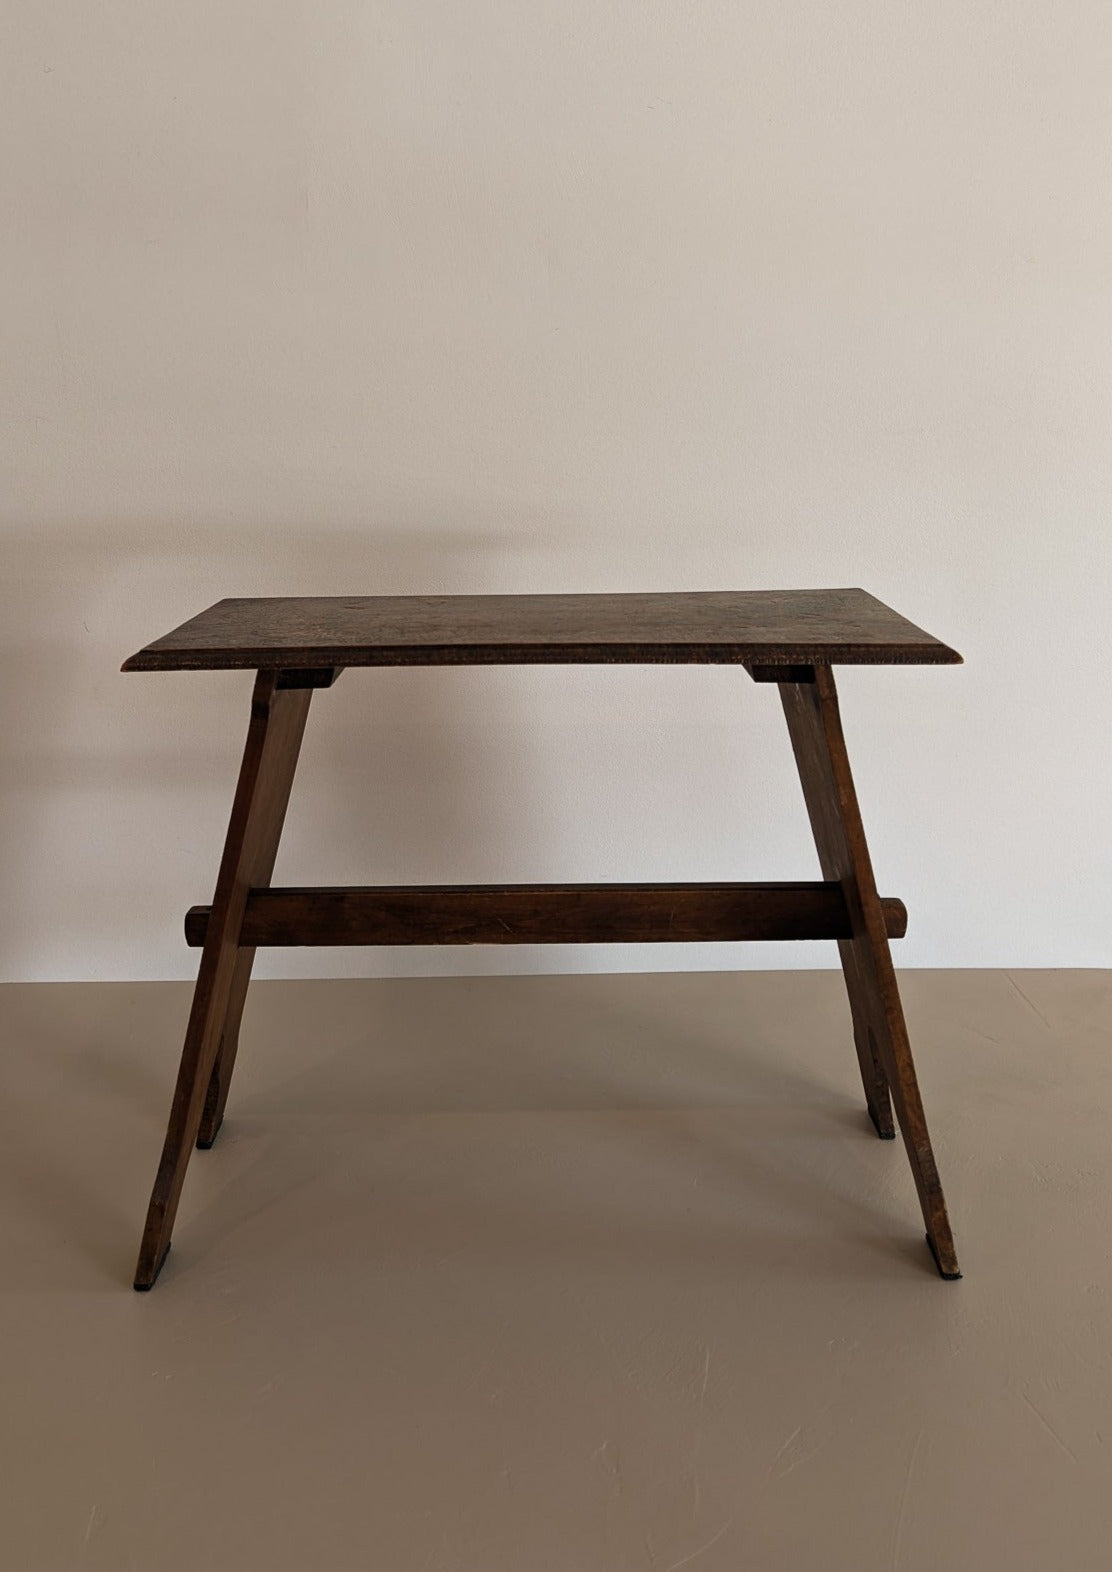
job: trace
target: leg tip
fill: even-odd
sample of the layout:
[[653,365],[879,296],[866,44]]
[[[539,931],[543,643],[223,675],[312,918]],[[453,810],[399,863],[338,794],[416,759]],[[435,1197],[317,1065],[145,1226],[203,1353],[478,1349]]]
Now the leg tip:
[[896,1132],[890,1113],[886,1120],[882,1123],[873,1107],[867,1107],[868,1115],[878,1137],[883,1140],[894,1140]]
[[171,1243],[167,1242],[152,1271],[146,1271],[141,1263],[137,1270],[136,1277],[133,1283],[133,1289],[137,1292],[149,1292],[157,1280],[170,1248]]
[[223,1116],[222,1114],[211,1128],[203,1125],[196,1142],[196,1147],[201,1150],[208,1150],[212,1148],[223,1123]]
[[943,1265],[934,1241],[930,1234],[926,1234],[926,1240],[940,1277],[948,1281],[962,1280],[962,1274],[951,1251],[951,1258],[947,1266]]

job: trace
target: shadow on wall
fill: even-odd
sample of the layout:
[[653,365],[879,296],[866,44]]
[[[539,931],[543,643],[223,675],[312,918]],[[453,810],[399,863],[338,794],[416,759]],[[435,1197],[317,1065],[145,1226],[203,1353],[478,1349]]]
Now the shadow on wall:
[[[546,543],[519,510],[513,530],[456,519],[435,528],[401,519],[392,525],[308,528],[288,522],[245,525],[129,526],[106,521],[0,530],[4,567],[0,593],[0,649],[5,680],[0,690],[0,880],[5,891],[0,963],[7,977],[69,976],[84,936],[99,975],[168,975],[195,963],[184,951],[179,920],[186,906],[210,897],[249,710],[249,673],[119,675],[120,663],[133,651],[223,596],[263,594],[444,593],[507,589],[536,572],[515,573],[515,558],[544,551]],[[535,832],[521,696],[495,672],[417,670],[346,674],[336,687],[315,697],[278,875],[303,882],[418,881],[442,876],[446,860],[481,863],[467,791],[495,778],[502,811],[495,816],[502,845]],[[498,760],[475,758],[489,741],[467,721],[468,700],[479,686],[496,688]],[[311,835],[314,861],[290,872]]]

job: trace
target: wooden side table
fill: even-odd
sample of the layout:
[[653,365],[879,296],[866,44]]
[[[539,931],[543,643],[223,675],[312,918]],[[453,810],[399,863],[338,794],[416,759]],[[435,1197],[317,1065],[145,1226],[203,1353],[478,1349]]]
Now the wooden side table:
[[[129,658],[124,671],[252,669],[256,672],[247,740],[212,904],[186,914],[186,939],[203,950],[169,1121],[144,1229],[134,1287],[149,1290],[163,1264],[192,1147],[211,1147],[223,1119],[255,949],[261,945],[614,942],[833,938],[838,941],[867,1107],[879,1137],[894,1137],[893,1105],[909,1158],[934,1259],[944,1279],[961,1276],[930,1141],[889,947],[907,928],[904,907],[877,892],[840,721],[832,664],[958,663],[962,657],[860,589],[783,592],[226,599]],[[345,667],[520,663],[723,663],[743,666],[755,681],[778,685],[823,874],[823,882],[337,888],[271,888],[270,881],[312,693],[330,686]]]

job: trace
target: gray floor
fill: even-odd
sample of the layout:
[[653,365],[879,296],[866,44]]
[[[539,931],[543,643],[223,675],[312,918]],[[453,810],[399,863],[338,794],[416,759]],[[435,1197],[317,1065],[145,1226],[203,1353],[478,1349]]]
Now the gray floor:
[[1105,1572],[1112,1562],[1112,973],[932,972],[902,979],[923,1086],[966,1278],[948,1285],[933,1275],[902,1146],[876,1141],[864,1116],[839,979],[828,972],[259,984],[253,991],[228,1122],[214,1151],[194,1155],[169,1265],[150,1296],[128,1288],[189,1000],[183,985],[15,985],[0,989],[0,1336],[0,1561],[14,1572],[254,1572],[362,1572],[736,1572]]

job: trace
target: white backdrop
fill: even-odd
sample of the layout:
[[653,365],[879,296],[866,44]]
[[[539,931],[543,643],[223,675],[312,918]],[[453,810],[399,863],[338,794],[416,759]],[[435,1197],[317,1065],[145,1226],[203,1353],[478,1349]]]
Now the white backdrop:
[[[168,977],[193,969],[180,932],[185,907],[209,898],[247,718],[248,675],[120,676],[124,656],[224,594],[865,586],[966,654],[965,668],[844,672],[843,709],[881,887],[911,908],[904,965],[1112,965],[1112,717],[1106,673],[1112,479],[1112,10],[1074,0],[1010,5],[598,0],[195,0],[40,0],[5,15],[0,52],[3,343],[0,640],[0,969],[7,978]],[[285,882],[817,877],[775,693],[726,668],[350,672],[315,704],[276,878]],[[261,971],[299,973],[833,964],[832,947],[290,952],[261,958]]]

